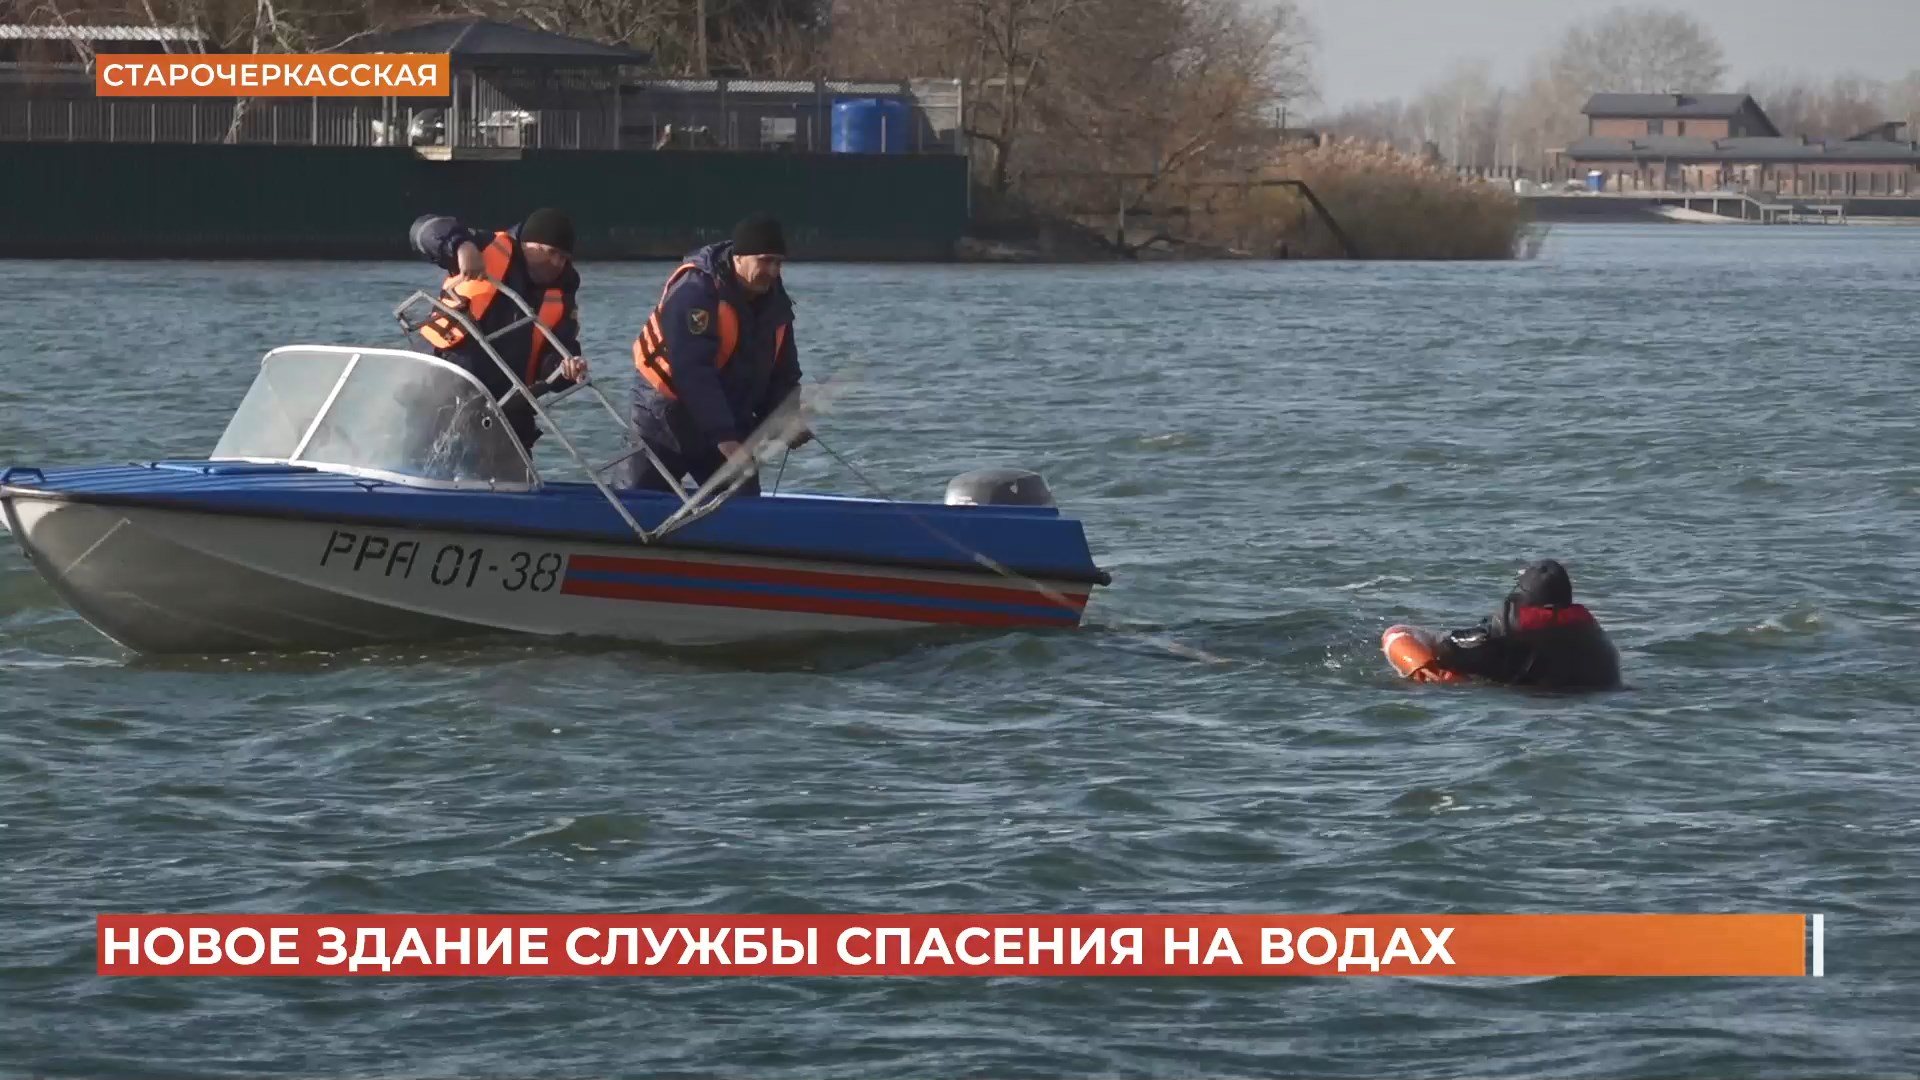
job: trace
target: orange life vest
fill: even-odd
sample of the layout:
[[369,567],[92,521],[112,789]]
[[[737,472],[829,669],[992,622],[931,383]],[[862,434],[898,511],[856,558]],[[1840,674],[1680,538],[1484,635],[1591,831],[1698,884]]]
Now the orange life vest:
[[[657,390],[669,399],[678,400],[671,382],[672,373],[663,330],[662,316],[668,294],[681,277],[700,268],[695,263],[683,263],[671,275],[663,288],[660,299],[632,346],[636,369]],[[738,312],[730,302],[720,298],[717,303],[719,346],[714,362],[716,370],[723,370],[730,361],[738,347],[740,324]],[[790,324],[783,322],[775,332],[775,363],[784,351]]]
[[[443,284],[443,291],[452,293],[460,299],[453,306],[464,304],[468,316],[477,327],[499,293],[495,280],[505,280],[515,248],[513,238],[507,231],[498,231],[482,253],[486,272],[491,280],[465,281],[457,274],[450,275]],[[421,328],[421,335],[437,349],[448,350],[459,346],[468,336],[464,326],[437,310]],[[556,331],[568,312],[564,291],[551,286],[543,292],[537,316],[539,323]],[[529,385],[537,380],[541,352],[546,343],[546,336],[534,329],[523,377]]]

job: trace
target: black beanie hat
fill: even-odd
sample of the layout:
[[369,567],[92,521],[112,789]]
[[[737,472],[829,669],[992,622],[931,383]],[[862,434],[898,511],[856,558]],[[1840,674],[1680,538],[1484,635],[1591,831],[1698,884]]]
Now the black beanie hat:
[[1548,607],[1564,607],[1572,604],[1572,588],[1569,575],[1560,563],[1550,558],[1531,563],[1520,574],[1514,591],[1518,598],[1529,604]]
[[575,239],[573,224],[563,212],[550,208],[543,208],[535,211],[527,217],[521,227],[519,238],[522,242],[547,244],[571,255],[574,249]]
[[735,227],[732,238],[732,254],[741,256],[764,255],[786,256],[787,251],[782,228],[779,221],[766,214],[754,214],[740,221]]

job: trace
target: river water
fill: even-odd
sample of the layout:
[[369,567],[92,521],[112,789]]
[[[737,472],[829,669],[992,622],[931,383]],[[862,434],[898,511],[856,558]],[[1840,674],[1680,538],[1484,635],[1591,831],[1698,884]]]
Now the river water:
[[[1915,316],[1920,230],[1591,226],[1557,228],[1535,262],[1445,265],[1292,263],[1064,268],[791,266],[805,367],[846,387],[819,432],[888,495],[936,499],[950,475],[987,463],[1040,469],[1114,574],[1083,630],[731,658],[666,656],[624,647],[513,642],[276,658],[133,660],[70,615],[9,543],[0,568],[0,1075],[113,1077],[1050,1076],[1893,1076],[1920,1072],[1920,796],[1914,785],[1920,502]],[[93,916],[132,912],[1825,912],[1825,979],[104,979],[94,976]],[[7,378],[0,385],[0,463],[54,464],[206,454],[267,348],[297,341],[396,344],[391,306],[438,274],[419,264],[0,263]],[[1578,700],[1397,683],[1376,647],[1389,622],[1460,626],[1493,608],[1523,561],[1558,556],[1622,649],[1628,689]],[[623,397],[627,349],[667,266],[585,266],[586,353]],[[794,452],[781,486],[869,491],[817,447]],[[584,404],[565,413],[602,448],[613,436]]]

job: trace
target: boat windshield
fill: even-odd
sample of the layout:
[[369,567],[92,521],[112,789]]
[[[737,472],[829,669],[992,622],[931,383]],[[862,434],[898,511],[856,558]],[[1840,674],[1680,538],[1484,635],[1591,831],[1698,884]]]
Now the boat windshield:
[[538,485],[532,466],[485,389],[469,374],[443,360],[409,351],[320,346],[293,346],[273,350],[263,358],[260,371],[213,452],[211,458],[300,463],[327,471],[347,472],[426,486],[523,490]]

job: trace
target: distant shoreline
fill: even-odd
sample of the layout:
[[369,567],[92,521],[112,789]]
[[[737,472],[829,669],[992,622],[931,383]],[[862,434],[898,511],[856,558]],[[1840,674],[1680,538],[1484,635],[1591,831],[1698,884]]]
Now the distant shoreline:
[[[1739,193],[1685,192],[1608,193],[1529,194],[1520,196],[1535,221],[1544,224],[1735,224],[1825,227],[1837,225],[1920,225],[1920,195],[1897,197],[1744,195]],[[1762,214],[1777,216],[1780,220],[1762,221]],[[1737,209],[1748,215],[1744,218],[1732,212]]]

